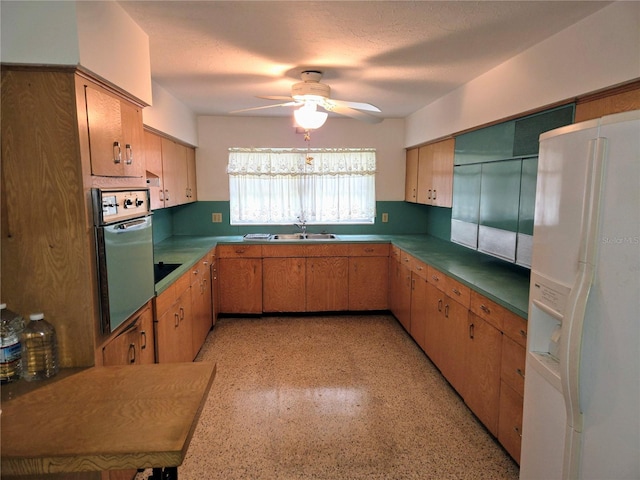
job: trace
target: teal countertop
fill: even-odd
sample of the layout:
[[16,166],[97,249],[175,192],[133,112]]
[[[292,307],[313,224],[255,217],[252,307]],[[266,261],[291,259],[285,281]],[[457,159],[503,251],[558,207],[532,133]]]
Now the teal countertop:
[[[529,286],[529,270],[517,266],[429,235],[338,235],[338,239],[330,242],[389,242],[399,247],[418,259],[445,273],[525,319],[527,318]],[[212,248],[219,244],[274,244],[274,241],[244,241],[242,236],[172,236],[154,245],[154,262],[158,262],[182,264],[179,268],[156,284],[156,293],[159,294],[181,275],[188,270]],[[297,241],[280,242],[276,243],[312,243],[309,241]]]

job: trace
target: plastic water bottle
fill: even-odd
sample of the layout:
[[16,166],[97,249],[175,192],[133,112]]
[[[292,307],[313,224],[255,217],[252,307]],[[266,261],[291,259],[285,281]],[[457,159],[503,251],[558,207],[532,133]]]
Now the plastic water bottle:
[[4,303],[0,305],[0,381],[3,383],[10,382],[19,379],[21,375],[21,348],[20,337],[24,324],[22,316],[7,309]]
[[28,381],[35,380],[40,380],[54,376],[59,370],[56,332],[53,326],[45,320],[42,313],[30,314],[30,321],[25,327],[21,335],[22,351],[22,378]]

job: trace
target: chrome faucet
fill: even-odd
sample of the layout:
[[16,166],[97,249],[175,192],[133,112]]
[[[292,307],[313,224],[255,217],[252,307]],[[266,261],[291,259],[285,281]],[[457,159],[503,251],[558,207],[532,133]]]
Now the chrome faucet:
[[301,220],[299,216],[298,219],[299,221],[300,219],[300,223],[294,223],[294,227],[295,226],[301,229],[303,235],[306,235],[306,220]]

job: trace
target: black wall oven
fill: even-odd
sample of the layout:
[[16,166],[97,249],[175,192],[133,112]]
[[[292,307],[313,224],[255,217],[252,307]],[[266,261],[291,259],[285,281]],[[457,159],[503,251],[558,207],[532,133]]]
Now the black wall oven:
[[148,189],[92,189],[100,303],[101,325],[103,334],[110,333],[153,297],[155,293],[153,262],[152,218]]

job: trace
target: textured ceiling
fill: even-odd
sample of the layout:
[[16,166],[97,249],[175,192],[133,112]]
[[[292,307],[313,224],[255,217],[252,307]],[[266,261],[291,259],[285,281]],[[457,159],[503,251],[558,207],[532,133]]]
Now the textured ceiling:
[[[472,79],[610,3],[591,1],[284,1],[127,1],[119,2],[137,24],[149,35],[152,79],[200,115],[226,115],[233,110],[279,103],[254,97],[261,95],[289,95],[292,84],[300,80],[300,71],[310,68],[324,71],[323,82],[331,86],[331,98],[371,103],[379,107],[384,118],[403,118]],[[275,116],[292,114],[288,108],[271,108],[241,114]]]

